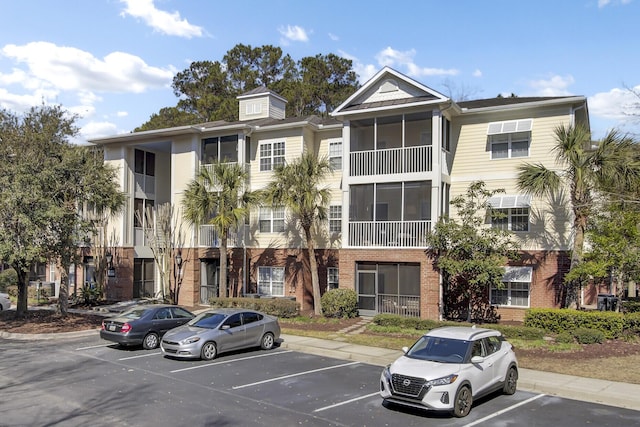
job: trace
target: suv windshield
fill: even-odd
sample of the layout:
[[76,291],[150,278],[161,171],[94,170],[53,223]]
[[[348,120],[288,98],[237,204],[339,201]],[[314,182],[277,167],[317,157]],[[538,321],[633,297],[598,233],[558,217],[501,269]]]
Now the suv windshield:
[[226,315],[218,313],[206,312],[200,314],[189,322],[188,321],[188,325],[193,326],[204,328],[212,329],[217,327],[226,317]]
[[453,339],[427,336],[423,336],[407,351],[406,356],[417,359],[435,361],[445,363],[460,363],[465,360],[469,347],[471,341],[459,340]]

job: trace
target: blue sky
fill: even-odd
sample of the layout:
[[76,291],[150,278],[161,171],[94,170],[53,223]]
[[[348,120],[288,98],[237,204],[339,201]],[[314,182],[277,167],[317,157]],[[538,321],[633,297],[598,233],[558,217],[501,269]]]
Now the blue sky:
[[178,102],[171,88],[172,77],[195,60],[221,60],[225,53],[239,43],[255,47],[269,44],[279,46],[294,59],[332,53],[352,59],[362,84],[385,64],[448,96],[478,99],[513,93],[519,96],[551,96],[582,95],[588,97],[593,136],[600,139],[611,127],[625,132],[640,133],[640,98],[634,97],[628,89],[640,90],[640,0],[530,0],[406,1],[382,2],[352,0],[311,2],[297,0],[247,1],[181,0],[3,0],[0,11],[0,107],[20,114],[35,104],[59,104],[80,116],[81,135],[78,144],[95,137],[129,132],[163,107],[173,106]]

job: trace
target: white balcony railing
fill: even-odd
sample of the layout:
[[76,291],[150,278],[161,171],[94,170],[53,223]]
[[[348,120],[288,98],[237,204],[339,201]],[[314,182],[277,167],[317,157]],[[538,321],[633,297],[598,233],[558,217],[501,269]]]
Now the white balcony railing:
[[379,313],[394,314],[411,317],[420,317],[420,296],[406,295],[382,294],[378,294],[378,303],[377,312]]
[[[199,230],[198,243],[200,247],[215,248],[220,248],[220,240],[218,234],[212,225],[200,225]],[[240,236],[238,232],[232,231],[229,236],[227,240],[227,247],[238,247],[241,245],[241,241]]]
[[399,148],[350,152],[350,176],[363,176],[407,173],[426,172],[432,171],[433,165],[432,150],[432,146],[417,146],[413,147]]
[[430,232],[431,226],[431,221],[424,220],[422,221],[386,221],[382,222],[372,221],[353,221],[349,222],[349,239],[348,244],[352,247],[405,247],[409,248],[418,247],[426,247],[426,235]]

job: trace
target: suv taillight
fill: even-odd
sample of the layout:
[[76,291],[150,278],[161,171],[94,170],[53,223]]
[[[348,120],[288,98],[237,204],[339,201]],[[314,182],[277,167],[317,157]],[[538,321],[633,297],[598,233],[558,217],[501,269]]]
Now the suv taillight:
[[127,323],[124,323],[121,328],[121,332],[124,333],[126,333],[130,331],[131,329],[131,325]]

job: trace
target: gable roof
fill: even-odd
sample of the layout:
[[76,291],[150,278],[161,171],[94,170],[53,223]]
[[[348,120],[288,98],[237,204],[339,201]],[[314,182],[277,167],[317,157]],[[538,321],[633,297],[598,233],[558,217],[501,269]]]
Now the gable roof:
[[449,98],[430,88],[388,67],[384,67],[370,79],[359,89],[333,111],[330,116],[337,117],[347,115],[366,110],[375,111],[389,109],[399,106],[434,104],[449,102]]

